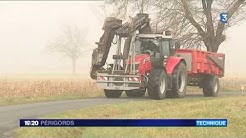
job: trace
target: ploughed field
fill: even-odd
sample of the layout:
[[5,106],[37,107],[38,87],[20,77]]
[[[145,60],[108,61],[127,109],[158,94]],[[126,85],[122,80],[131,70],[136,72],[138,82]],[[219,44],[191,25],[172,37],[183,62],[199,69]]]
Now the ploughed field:
[[48,77],[32,76],[26,77],[20,76],[22,77],[16,77],[2,78],[0,81],[0,105],[18,104],[20,103],[35,102],[55,100],[75,99],[95,97],[103,96],[102,90],[96,87],[95,82],[82,76],[63,76],[55,77],[54,76]]

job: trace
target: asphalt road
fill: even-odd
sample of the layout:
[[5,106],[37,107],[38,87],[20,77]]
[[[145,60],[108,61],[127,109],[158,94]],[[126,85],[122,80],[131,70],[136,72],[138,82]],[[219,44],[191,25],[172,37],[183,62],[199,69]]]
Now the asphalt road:
[[[31,103],[18,105],[4,106],[0,106],[0,138],[11,137],[12,137],[10,131],[11,130],[19,126],[19,119],[24,118],[37,118],[37,117],[52,113],[62,112],[68,110],[80,109],[80,108],[92,106],[97,105],[110,104],[128,102],[133,101],[137,101],[150,100],[152,99],[144,98],[139,98],[135,99],[127,98],[112,99],[102,98],[94,98],[90,99],[69,100],[61,101],[44,102],[38,103]],[[241,93],[239,92],[227,92],[219,95],[241,95]],[[203,96],[200,94],[197,94],[193,95],[186,95],[189,97],[196,97]]]

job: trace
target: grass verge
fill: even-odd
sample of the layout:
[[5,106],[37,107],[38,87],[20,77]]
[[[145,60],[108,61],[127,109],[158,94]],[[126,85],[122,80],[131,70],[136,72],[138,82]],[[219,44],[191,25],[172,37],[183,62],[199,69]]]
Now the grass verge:
[[246,137],[246,96],[221,96],[216,98],[200,97],[189,97],[178,99],[167,99],[158,101],[156,100],[140,101],[136,102],[122,103],[111,105],[101,105],[82,109],[44,116],[43,118],[228,118],[229,122],[228,127],[224,128],[158,128],[154,127],[148,128],[141,127],[135,128],[124,127],[112,128],[87,128],[83,127],[69,128],[19,128],[13,132],[15,132],[16,137],[50,137],[54,138],[69,137],[106,137],[104,138],[113,137]]

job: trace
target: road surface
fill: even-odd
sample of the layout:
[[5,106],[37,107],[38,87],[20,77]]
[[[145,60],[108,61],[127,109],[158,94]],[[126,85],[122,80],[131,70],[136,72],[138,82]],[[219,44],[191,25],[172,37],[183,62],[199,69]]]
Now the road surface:
[[[4,106],[0,106],[0,138],[11,137],[11,135],[10,130],[11,130],[19,126],[19,119],[22,118],[37,118],[37,117],[52,113],[62,112],[68,110],[80,109],[80,108],[92,106],[97,105],[110,104],[121,103],[125,102],[136,101],[150,100],[152,99],[144,98],[139,98],[135,99],[127,98],[112,99],[102,98],[94,98],[90,99],[69,100],[61,101],[44,102],[36,103],[31,103],[18,105]],[[228,93],[223,93],[223,95],[239,95],[242,93],[238,92],[226,92]],[[188,97],[192,97],[203,96],[201,95],[196,94],[194,95],[188,95]]]

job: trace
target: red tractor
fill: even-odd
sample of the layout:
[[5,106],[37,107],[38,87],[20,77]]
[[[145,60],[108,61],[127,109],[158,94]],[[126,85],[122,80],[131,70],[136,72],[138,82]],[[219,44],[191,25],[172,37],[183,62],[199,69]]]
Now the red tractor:
[[[149,25],[149,19],[147,14],[139,14],[134,18],[133,22],[120,25],[121,21],[116,19],[110,20],[110,25],[106,28],[103,36],[98,44],[98,48],[94,50],[91,72],[91,77],[97,80],[97,85],[104,90],[106,97],[111,98],[119,98],[124,90],[128,97],[139,97],[144,96],[147,90],[149,96],[153,99],[162,99],[166,97],[176,97],[178,98],[186,96],[186,85],[198,86],[203,89],[204,96],[217,96],[219,91],[219,78],[224,76],[224,62],[225,58],[224,54],[193,50],[179,49],[178,43],[174,40],[172,38],[169,32],[165,32],[164,34],[154,34],[150,32]],[[117,39],[117,46],[116,55],[113,54],[114,64],[110,64],[106,69],[101,66],[105,64],[105,57],[107,58],[111,43],[114,37]],[[122,41],[126,41],[122,50]],[[105,23],[109,24],[107,19]]]

